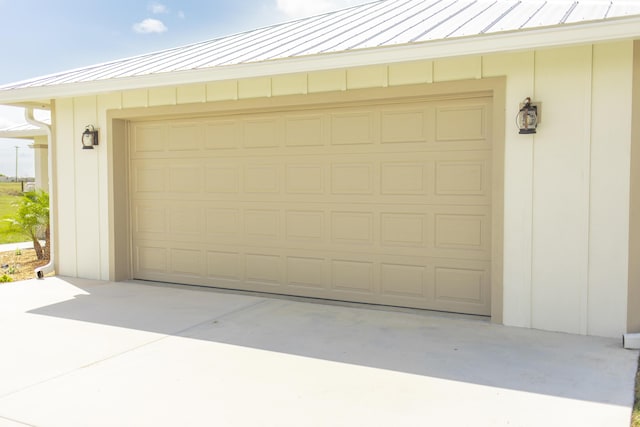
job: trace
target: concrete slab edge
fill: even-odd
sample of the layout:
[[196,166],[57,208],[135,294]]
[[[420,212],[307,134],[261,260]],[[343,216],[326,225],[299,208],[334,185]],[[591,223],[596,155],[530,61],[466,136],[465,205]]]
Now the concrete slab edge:
[[623,335],[622,340],[623,338],[623,346],[625,349],[640,350],[640,333],[628,333]]

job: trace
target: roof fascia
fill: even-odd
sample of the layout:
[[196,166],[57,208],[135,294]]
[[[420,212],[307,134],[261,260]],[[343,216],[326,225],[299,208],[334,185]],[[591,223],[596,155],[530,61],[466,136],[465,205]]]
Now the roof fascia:
[[24,103],[36,100],[60,98],[166,86],[174,86],[227,80],[316,71],[332,69],[423,60],[430,60],[464,56],[509,52],[622,40],[640,39],[640,15],[586,23],[567,24],[539,29],[523,30],[427,42],[323,54],[187,71],[161,73],[135,77],[26,88],[0,91],[0,104]]

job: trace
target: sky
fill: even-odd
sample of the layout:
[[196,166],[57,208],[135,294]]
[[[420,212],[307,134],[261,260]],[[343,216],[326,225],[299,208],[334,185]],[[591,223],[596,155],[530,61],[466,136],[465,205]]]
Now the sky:
[[[0,0],[0,85],[71,69],[188,44],[343,8],[372,1],[372,0],[176,0],[154,1],[120,0]],[[18,174],[21,178],[34,175],[33,149],[28,148],[30,141],[0,138],[0,174],[16,176],[16,146],[18,146]],[[0,106],[0,128],[25,122],[23,109]]]

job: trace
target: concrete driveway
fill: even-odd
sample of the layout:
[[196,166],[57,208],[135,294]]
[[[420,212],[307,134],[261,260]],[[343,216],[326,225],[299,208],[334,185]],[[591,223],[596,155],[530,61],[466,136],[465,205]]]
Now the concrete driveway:
[[483,318],[407,310],[394,311],[362,306],[336,305],[193,288],[137,283],[92,282],[74,279],[54,278],[0,286],[0,426],[343,426],[628,426],[633,396],[633,379],[639,352],[621,349],[621,340],[577,336],[493,325]]

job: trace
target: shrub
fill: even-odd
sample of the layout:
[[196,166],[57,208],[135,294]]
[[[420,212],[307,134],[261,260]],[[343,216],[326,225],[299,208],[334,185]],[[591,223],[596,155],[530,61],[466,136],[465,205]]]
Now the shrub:
[[[14,225],[21,229],[23,233],[32,239],[37,258],[40,260],[46,260],[50,259],[50,235],[49,212],[49,197],[48,193],[42,190],[33,190],[25,193],[16,204],[16,212],[14,216],[8,220]],[[45,242],[44,249],[40,243],[40,238],[44,238]]]

